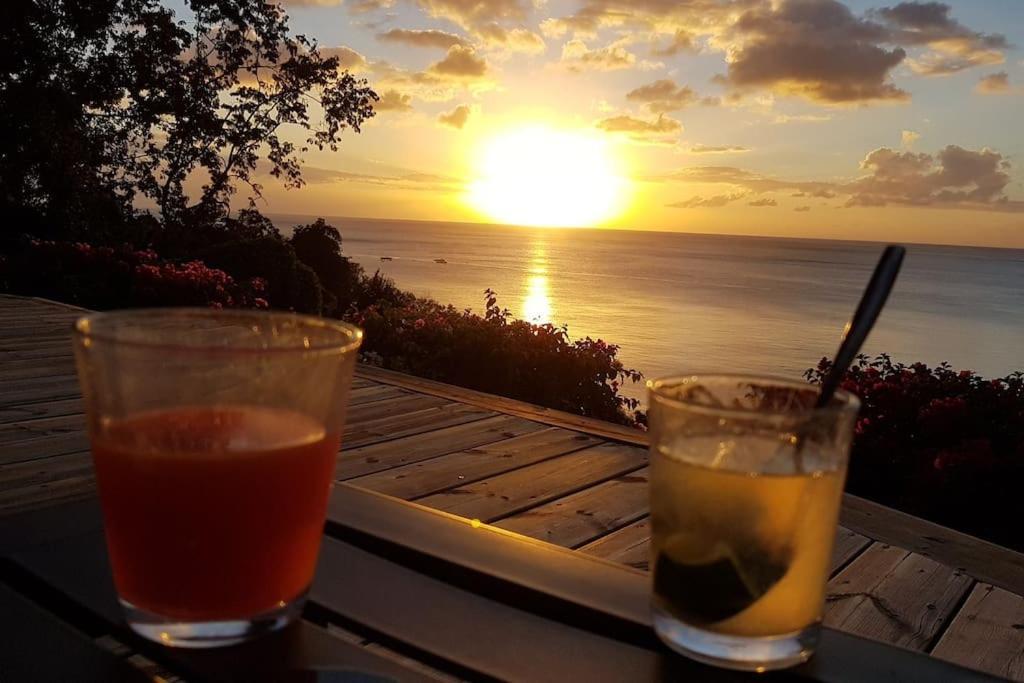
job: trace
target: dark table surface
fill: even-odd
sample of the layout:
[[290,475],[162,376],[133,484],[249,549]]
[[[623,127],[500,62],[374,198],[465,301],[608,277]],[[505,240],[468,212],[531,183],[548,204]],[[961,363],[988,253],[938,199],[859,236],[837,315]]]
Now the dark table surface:
[[[137,637],[124,624],[111,581],[98,504],[90,500],[0,519],[0,681],[89,681],[150,680],[140,670],[95,641],[108,635],[170,672],[189,681],[220,680],[326,681],[433,680],[434,672],[466,680],[550,681],[745,680],[755,676],[714,669],[675,655],[658,642],[649,624],[647,574],[350,486],[339,485],[333,493],[316,577],[303,619],[282,632],[243,645],[207,651],[166,648]],[[949,681],[992,680],[987,676],[917,653],[825,629],[817,655],[803,666],[759,678],[837,681]],[[379,647],[370,648],[331,632],[337,628]]]

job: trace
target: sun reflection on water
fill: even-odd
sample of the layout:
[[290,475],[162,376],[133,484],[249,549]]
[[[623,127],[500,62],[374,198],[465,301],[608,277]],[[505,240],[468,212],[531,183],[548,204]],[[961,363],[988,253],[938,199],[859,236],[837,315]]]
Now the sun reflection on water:
[[542,324],[552,322],[553,312],[549,291],[548,264],[546,242],[542,239],[537,239],[531,246],[532,251],[530,264],[526,282],[525,295],[520,308],[522,319],[533,323]]

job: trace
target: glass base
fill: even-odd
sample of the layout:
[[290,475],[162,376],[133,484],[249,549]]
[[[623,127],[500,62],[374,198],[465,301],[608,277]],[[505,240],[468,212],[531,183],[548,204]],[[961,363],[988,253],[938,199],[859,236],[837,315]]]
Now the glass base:
[[304,594],[276,609],[245,619],[191,622],[159,615],[140,608],[124,600],[119,601],[124,611],[128,625],[133,631],[150,640],[167,646],[187,648],[211,648],[238,644],[280,630],[300,616],[306,598]]
[[700,662],[729,669],[760,672],[791,667],[807,661],[813,653],[818,640],[819,624],[814,624],[796,632],[775,636],[756,637],[727,635],[704,630],[684,623],[655,605],[652,609],[653,623],[656,633],[663,642],[675,651]]

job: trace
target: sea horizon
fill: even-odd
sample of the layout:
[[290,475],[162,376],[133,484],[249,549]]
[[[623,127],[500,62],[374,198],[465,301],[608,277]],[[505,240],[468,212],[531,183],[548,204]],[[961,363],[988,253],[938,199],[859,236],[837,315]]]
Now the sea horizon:
[[[326,216],[342,232],[343,252],[370,273],[379,270],[416,295],[481,312],[486,288],[497,291],[499,305],[521,320],[567,326],[570,338],[596,337],[620,345],[620,360],[650,377],[684,371],[741,371],[797,378],[823,357],[832,355],[883,243],[877,242],[633,230],[546,228]],[[1019,313],[1024,307],[1024,249],[907,243],[908,257],[891,301],[863,350],[869,354],[888,353],[899,362],[951,363],[956,369],[971,369],[989,377],[1004,376],[1024,366],[1015,350]],[[271,216],[284,230],[305,218],[291,213]],[[625,385],[626,395],[643,398],[642,385]]]
[[[365,217],[318,213],[308,214],[267,211],[264,215],[281,228],[288,229],[296,225],[307,224],[321,218],[333,225],[332,221],[355,221],[386,224],[417,224],[431,226],[454,226],[486,229],[541,230],[579,232],[597,232],[667,234],[689,235],[716,238],[734,238],[754,240],[785,240],[828,243],[849,243],[873,245],[899,244],[909,247],[917,246],[944,247],[998,251],[1024,251],[1024,242],[1019,246],[1007,246],[972,244],[949,242],[937,242],[894,240],[873,240],[850,238],[826,238],[806,236],[776,235],[758,235],[724,232],[702,232],[672,229],[640,228],[624,228],[600,226],[539,226],[502,223],[491,223],[483,221],[450,221],[438,219],[416,219]],[[334,225],[341,232],[344,239],[344,225]]]

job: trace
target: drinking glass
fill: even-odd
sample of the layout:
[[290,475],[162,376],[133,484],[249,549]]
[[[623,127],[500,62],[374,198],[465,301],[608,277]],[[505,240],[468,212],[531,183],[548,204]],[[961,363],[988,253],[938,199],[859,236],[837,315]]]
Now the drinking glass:
[[152,309],[91,314],[76,320],[73,333],[77,370],[82,389],[114,583],[131,629],[150,639],[174,646],[203,647],[231,644],[283,627],[299,613],[314,573],[361,331],[344,323],[288,313],[199,309]]
[[737,375],[692,375],[659,379],[648,383],[651,436],[652,606],[654,626],[660,638],[673,649],[700,661],[730,668],[759,671],[795,665],[811,657],[817,640],[851,441],[859,400],[840,390],[825,408],[814,409],[818,388],[782,379]]

